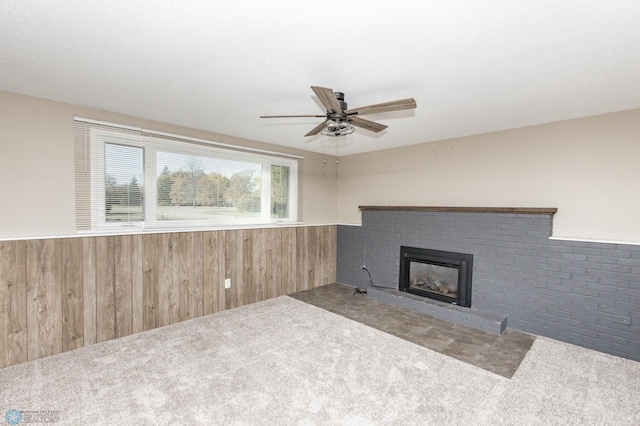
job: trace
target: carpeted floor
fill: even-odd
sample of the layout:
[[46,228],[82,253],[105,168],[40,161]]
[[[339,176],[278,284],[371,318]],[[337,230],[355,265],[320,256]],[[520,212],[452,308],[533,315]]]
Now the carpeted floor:
[[58,424],[85,425],[198,425],[211,424],[252,425],[334,425],[418,424],[423,425],[524,425],[528,424],[597,425],[640,425],[640,364],[544,338],[538,337],[510,379],[295,299],[285,296],[0,370],[0,411],[15,416],[23,414],[23,420],[38,415],[59,419]]

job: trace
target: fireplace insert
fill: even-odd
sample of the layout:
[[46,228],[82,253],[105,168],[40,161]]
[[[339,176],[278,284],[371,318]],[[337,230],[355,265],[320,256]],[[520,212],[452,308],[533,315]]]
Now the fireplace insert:
[[469,254],[403,246],[401,248],[399,290],[445,302],[471,308],[471,299],[473,255]]

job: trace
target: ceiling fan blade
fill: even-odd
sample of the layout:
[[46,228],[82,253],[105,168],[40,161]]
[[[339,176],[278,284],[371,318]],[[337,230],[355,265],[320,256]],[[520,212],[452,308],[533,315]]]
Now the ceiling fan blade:
[[325,107],[328,111],[332,111],[340,113],[342,112],[340,105],[332,89],[328,88],[321,87],[315,86],[311,86],[312,89],[318,97],[321,102]]
[[377,133],[387,128],[388,126],[364,119],[354,116],[350,116],[349,121],[355,126],[357,126]]
[[262,116],[261,114],[260,118],[295,118],[310,117],[319,118],[326,117],[326,115],[268,115]]
[[312,136],[318,134],[325,126],[326,120],[324,121],[315,127],[310,131],[306,134],[303,136]]
[[409,109],[413,109],[417,107],[416,101],[412,98],[408,98],[408,99],[393,101],[351,109],[345,111],[345,113],[350,114],[364,115],[392,111]]

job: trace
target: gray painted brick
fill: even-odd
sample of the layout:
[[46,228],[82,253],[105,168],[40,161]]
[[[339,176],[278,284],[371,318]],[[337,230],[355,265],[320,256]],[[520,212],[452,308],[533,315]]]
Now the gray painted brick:
[[587,270],[587,269],[583,267],[569,266],[571,267],[569,267],[564,266],[559,269],[563,272],[565,272],[570,274],[585,275]]
[[594,290],[586,288],[583,287],[578,284],[576,286],[572,286],[570,291],[576,294],[594,297],[600,297],[601,295],[599,290]]
[[564,259],[583,262],[587,260],[587,255],[583,254],[577,254],[572,251],[573,252],[566,253],[562,253],[561,256]]
[[618,263],[618,259],[615,259],[616,263],[601,263],[596,265],[599,265],[598,269],[603,271],[619,273],[629,273],[631,269],[632,268],[628,265],[620,264]]
[[[584,284],[591,283],[599,283],[601,280],[601,278],[597,276],[591,275],[571,274],[571,276],[566,278],[570,284],[571,285],[578,283]],[[589,274],[589,271],[585,272]]]
[[[554,258],[546,258],[546,263],[547,263],[551,265],[557,266],[560,268],[565,267],[569,267],[573,266],[573,261],[569,259],[559,258],[558,258],[552,257]],[[541,259],[545,259],[542,254],[540,257]]]
[[617,259],[631,258],[632,250],[627,247],[629,246],[617,245],[616,244],[615,248],[608,248],[605,250],[603,250],[603,254]]
[[[375,282],[396,289],[398,285],[400,244],[474,254],[473,308],[509,318],[509,327],[523,331],[572,342],[590,348],[640,361],[640,311],[640,246],[616,244],[549,240],[552,220],[547,216],[480,214],[463,214],[432,212],[378,212],[364,211],[362,227],[342,225],[338,227],[337,279],[345,284],[369,287],[368,275],[359,266],[366,262]],[[632,326],[613,323],[613,312],[633,319]],[[405,306],[421,306],[413,300],[402,300]],[[445,309],[436,311],[449,318],[452,314]],[[598,308],[604,305],[609,312],[603,312]]]
[[587,255],[587,259],[598,256],[598,257],[602,257],[602,252],[604,251],[600,248],[588,246],[577,246],[579,247],[574,247],[570,250],[576,254],[582,254]]

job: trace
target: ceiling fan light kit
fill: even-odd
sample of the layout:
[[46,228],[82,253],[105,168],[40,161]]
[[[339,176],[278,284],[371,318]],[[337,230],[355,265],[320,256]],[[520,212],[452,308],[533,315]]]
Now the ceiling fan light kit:
[[325,117],[325,121],[321,123],[308,132],[305,136],[311,136],[319,134],[335,137],[349,135],[355,131],[355,126],[363,128],[377,133],[387,128],[388,126],[358,117],[367,114],[371,114],[408,109],[414,109],[418,106],[413,98],[388,102],[352,109],[348,109],[348,105],[344,100],[344,93],[340,92],[335,92],[331,89],[317,86],[310,86],[326,109],[326,115],[292,115],[260,116],[260,118],[283,118],[306,117]]
[[351,134],[355,131],[355,127],[347,121],[333,120],[328,120],[324,123],[324,127],[322,128],[320,133],[323,135],[331,136],[335,137],[339,136],[343,136]]

